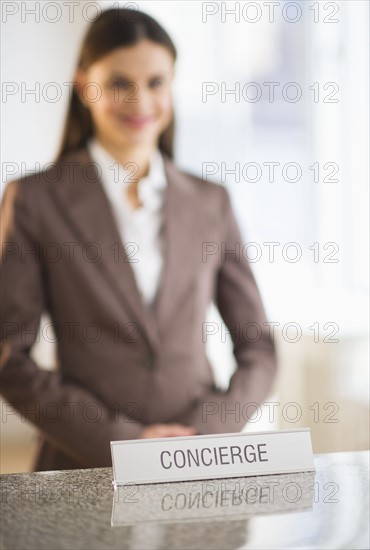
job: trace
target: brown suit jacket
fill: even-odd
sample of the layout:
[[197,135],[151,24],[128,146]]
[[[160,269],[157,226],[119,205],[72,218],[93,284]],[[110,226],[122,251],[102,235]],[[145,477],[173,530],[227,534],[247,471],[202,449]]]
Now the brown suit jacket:
[[[1,336],[1,391],[6,400],[41,431],[41,446],[34,469],[43,470],[111,466],[110,441],[138,438],[145,424],[177,422],[195,426],[200,434],[240,431],[254,409],[248,403],[260,403],[267,397],[276,369],[276,358],[259,293],[246,259],[232,253],[242,242],[227,192],[223,186],[207,182],[180,170],[165,156],[165,168],[168,181],[165,210],[165,267],[154,309],[145,308],[138,291],[128,252],[123,246],[98,173],[86,148],[66,155],[60,163],[42,172],[9,182],[2,197]],[[225,393],[217,389],[205,351],[203,325],[207,308],[213,299],[225,323],[233,333],[234,353],[238,366]],[[49,312],[57,338],[57,369],[49,371],[39,368],[30,356],[43,310]],[[261,335],[254,341],[245,337],[242,329],[249,323],[258,323]],[[214,253],[204,258],[204,242]]]

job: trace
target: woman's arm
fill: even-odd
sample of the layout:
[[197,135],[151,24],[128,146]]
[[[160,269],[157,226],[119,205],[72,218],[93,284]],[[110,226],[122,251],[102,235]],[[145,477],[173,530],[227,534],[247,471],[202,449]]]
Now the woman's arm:
[[[41,315],[46,306],[45,288],[40,260],[34,249],[37,245],[36,220],[30,213],[22,186],[28,184],[17,180],[9,183],[4,192],[1,205],[1,320],[0,375],[1,392],[7,401],[27,419],[37,426],[50,441],[73,459],[90,467],[107,466],[111,464],[110,441],[138,438],[144,427],[140,422],[110,409],[85,388],[63,378],[62,373],[41,370],[30,357],[30,351],[36,339]],[[95,414],[99,418],[91,422]]]
[[[272,339],[259,292],[253,275],[246,259],[234,251],[243,250],[243,241],[231,205],[228,193],[224,189],[225,251],[231,251],[222,255],[217,280],[215,302],[226,325],[231,334],[234,354],[237,362],[237,369],[231,378],[228,390],[225,392],[214,390],[197,402],[182,421],[186,424],[195,426],[200,434],[237,432],[241,430],[255,411],[257,404],[261,404],[267,396],[272,386],[277,367],[275,347]],[[259,336],[255,337],[257,329]],[[253,323],[254,329],[249,323]]]

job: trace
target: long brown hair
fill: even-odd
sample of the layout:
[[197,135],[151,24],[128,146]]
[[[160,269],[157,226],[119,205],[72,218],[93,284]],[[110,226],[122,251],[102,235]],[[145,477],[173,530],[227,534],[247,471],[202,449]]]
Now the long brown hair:
[[[88,69],[92,64],[118,47],[131,46],[146,38],[158,44],[165,46],[171,53],[175,62],[177,55],[176,48],[170,37],[157,21],[148,15],[138,10],[123,8],[112,8],[102,12],[91,24],[82,43],[77,67],[84,70]],[[74,87],[72,93],[67,113],[60,147],[55,162],[59,162],[64,155],[85,146],[89,138],[93,136],[93,124],[90,112],[82,103]],[[158,145],[160,150],[168,156],[173,159],[173,146],[175,122],[173,116],[169,125],[160,136]]]

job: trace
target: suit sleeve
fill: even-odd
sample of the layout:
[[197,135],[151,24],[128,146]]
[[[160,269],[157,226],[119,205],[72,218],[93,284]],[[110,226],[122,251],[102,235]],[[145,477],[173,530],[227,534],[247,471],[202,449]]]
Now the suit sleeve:
[[240,432],[258,407],[266,398],[271,390],[277,367],[276,353],[258,288],[248,262],[239,251],[243,251],[243,243],[238,225],[232,209],[228,193],[224,188],[225,252],[220,259],[216,288],[215,301],[224,322],[230,332],[233,344],[233,352],[238,366],[231,378],[227,391],[220,391],[215,387],[199,401],[195,403],[193,407],[183,419],[184,424],[195,426],[200,434]]
[[110,441],[137,438],[144,426],[132,418],[117,411],[111,410],[84,387],[64,378],[60,372],[43,370],[30,358],[30,351],[36,339],[41,316],[46,307],[46,300],[43,270],[37,246],[37,217],[29,204],[31,189],[25,189],[26,182],[16,179],[7,185],[1,201],[1,258],[0,287],[1,310],[0,377],[1,394],[27,420],[31,421],[53,445],[83,466],[96,467],[111,465]]

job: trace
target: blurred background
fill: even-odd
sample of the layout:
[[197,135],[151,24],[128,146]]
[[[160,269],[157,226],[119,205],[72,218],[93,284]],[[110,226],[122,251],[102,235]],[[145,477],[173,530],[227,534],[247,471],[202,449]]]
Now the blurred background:
[[[138,8],[157,18],[173,38],[179,52],[174,93],[177,125],[175,158],[180,168],[224,185],[228,188],[247,248],[246,252],[259,286],[278,347],[280,369],[274,391],[245,430],[252,431],[311,427],[314,453],[369,449],[368,273],[369,107],[369,1],[222,2],[152,1],[144,2],[2,2],[2,193],[7,182],[29,171],[36,171],[53,161],[58,148],[79,46],[89,22],[103,9],[116,5]],[[1,472],[29,471],[37,438],[35,429],[21,421],[5,402],[1,402]],[[206,323],[217,323],[215,334],[206,338],[206,345],[219,387],[226,387],[234,366],[230,336],[226,333],[216,310],[212,306]],[[42,368],[54,368],[55,344],[48,331],[50,342],[41,337],[31,353]],[[43,317],[40,330],[50,319]]]

